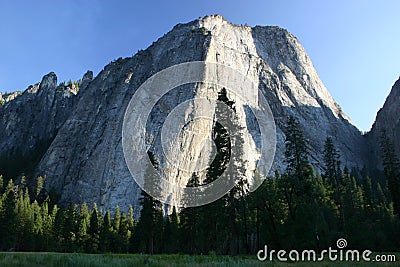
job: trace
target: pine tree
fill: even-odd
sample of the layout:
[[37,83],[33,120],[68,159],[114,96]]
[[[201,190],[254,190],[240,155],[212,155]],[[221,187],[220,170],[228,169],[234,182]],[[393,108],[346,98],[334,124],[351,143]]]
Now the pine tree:
[[[238,238],[239,234],[238,217],[241,209],[245,214],[244,197],[248,190],[248,182],[245,173],[245,166],[246,162],[243,158],[243,128],[237,120],[235,102],[229,99],[225,88],[222,88],[218,95],[215,113],[215,120],[213,130],[213,139],[217,149],[217,153],[210,165],[207,171],[205,182],[208,183],[217,179],[221,174],[225,172],[229,183],[234,182],[234,186],[227,195],[211,204],[206,206],[209,212],[215,212],[215,210],[226,210],[226,220],[212,222],[216,230],[217,224],[226,223],[225,227],[228,227],[229,238],[230,242],[230,254],[235,255],[238,251]],[[246,216],[242,217],[246,229],[247,229]],[[223,125],[230,125],[230,129],[226,129]],[[214,232],[216,240],[218,236],[218,232]],[[217,218],[205,215],[208,219],[212,218],[217,219]]]
[[96,203],[94,203],[92,210],[90,214],[89,225],[88,230],[87,232],[89,236],[88,239],[88,243],[87,248],[86,250],[92,253],[97,253],[99,248],[100,236],[100,228],[99,217]]
[[285,161],[287,164],[286,173],[282,177],[283,188],[285,201],[288,206],[290,216],[294,221],[296,217],[296,213],[299,203],[297,199],[304,196],[309,196],[311,188],[308,180],[312,174],[308,159],[309,153],[303,133],[300,125],[293,116],[289,116],[285,130]]
[[80,211],[78,215],[77,222],[77,227],[75,231],[76,233],[77,252],[84,252],[85,250],[88,238],[88,234],[87,233],[89,225],[90,217],[89,211],[88,207],[86,203],[83,203],[81,206]]
[[324,147],[324,154],[325,172],[324,177],[331,185],[334,189],[334,194],[333,198],[338,206],[339,207],[340,225],[341,230],[344,230],[345,226],[345,218],[343,206],[342,181],[342,177],[340,165],[341,164],[340,159],[340,155],[338,151],[334,146],[332,139],[333,138],[327,137]]
[[43,221],[43,233],[40,244],[37,245],[41,251],[52,250],[54,250],[55,243],[53,242],[54,238],[53,234],[54,220],[52,214],[53,213],[49,211],[49,204],[47,204],[51,201],[48,199],[42,203],[41,209]]
[[[216,147],[216,154],[210,165],[207,170],[207,174],[204,183],[208,184],[212,182],[222,175],[231,159],[231,153],[232,151],[230,134],[228,130],[222,124],[228,125],[229,120],[230,122],[229,114],[227,111],[227,106],[232,110],[234,106],[234,102],[229,100],[227,96],[227,92],[224,87],[218,94],[218,101],[216,105],[215,116],[213,128],[212,137]],[[219,123],[221,122],[224,124]]]
[[112,245],[112,232],[111,217],[110,212],[111,211],[107,210],[105,216],[104,214],[103,223],[100,229],[100,240],[99,244],[100,252],[109,252]]
[[384,173],[386,178],[388,182],[388,187],[390,191],[391,195],[393,201],[394,213],[400,216],[400,165],[399,160],[395,152],[393,143],[390,140],[386,133],[387,132],[382,130],[380,144],[381,142],[382,160],[384,168]]
[[[140,203],[142,207],[139,220],[136,231],[141,238],[142,246],[140,246],[142,251],[152,255],[155,251],[155,237],[157,233],[157,229],[162,223],[162,218],[161,203],[155,199],[143,190],[141,193]],[[156,178],[151,170],[154,165],[155,169],[159,164],[155,161],[153,154],[150,152],[147,153],[153,166],[148,166],[145,175],[145,186],[157,186]]]
[[298,248],[318,247],[318,242],[315,241],[320,223],[319,218],[324,218],[320,215],[319,210],[323,203],[317,201],[323,197],[320,185],[309,162],[309,152],[303,132],[299,123],[292,116],[289,117],[284,131],[286,136],[285,141],[285,161],[287,164],[285,173],[281,175],[278,181],[278,187],[281,192],[282,197],[282,201],[286,207],[288,215],[283,222],[285,226],[285,237],[282,241],[284,247],[291,247],[297,245]]
[[171,235],[171,228],[170,226],[171,224],[169,215],[165,216],[163,221],[162,240],[162,252],[165,253],[170,253],[170,242],[172,238]]
[[281,204],[283,198],[280,193],[281,193],[278,182],[280,179],[279,175],[276,171],[275,178],[267,177],[257,190],[250,194],[250,204],[253,209],[255,209],[256,244],[257,250],[262,248],[263,244],[265,243],[262,237],[264,235],[268,235],[268,243],[275,247],[280,247],[279,229],[278,229],[280,222],[284,220],[284,215],[286,212],[284,208]]
[[386,208],[387,204],[387,199],[385,194],[380,183],[378,181],[377,186],[377,193],[376,191],[378,204],[379,205],[384,208]]
[[24,190],[20,189],[18,194],[18,198],[16,202],[16,231],[17,235],[16,242],[16,251],[26,251],[33,250],[35,245],[34,224],[34,215],[32,206],[30,202],[28,187]]
[[112,224],[113,230],[117,233],[118,233],[120,226],[121,214],[119,206],[117,205],[116,207],[114,216],[112,220]]
[[300,125],[292,115],[288,119],[287,124],[285,128],[285,161],[287,164],[286,170],[287,174],[296,176],[297,179],[301,180],[306,178],[310,173],[310,167],[308,159],[309,151]]
[[111,225],[112,231],[110,237],[110,243],[113,244],[110,248],[112,253],[119,253],[121,249],[121,240],[119,232],[120,230],[121,218],[121,214],[119,206],[117,205],[115,208],[114,216],[111,219]]
[[43,220],[41,208],[39,204],[35,199],[32,204],[32,208],[34,221],[34,233],[37,239],[42,239],[43,235]]
[[64,225],[65,216],[64,215],[65,211],[61,210],[62,209],[56,210],[53,207],[53,211],[52,215],[55,215],[54,220],[54,226],[53,228],[55,241],[58,253],[59,252],[65,252],[64,245],[65,242]]
[[61,224],[62,222],[61,229],[61,239],[60,237],[61,243],[61,250],[64,252],[75,252],[77,248],[76,243],[76,234],[78,218],[78,206],[76,205],[71,205],[68,209],[62,212],[61,213],[62,219],[60,219]]
[[14,249],[16,244],[16,236],[15,231],[10,230],[15,228],[17,217],[15,211],[16,198],[16,194],[14,184],[12,179],[10,179],[6,187],[5,191],[3,195],[3,202],[2,209],[0,215],[0,220],[1,224],[0,231],[0,250],[7,250]]
[[155,251],[155,244],[154,244],[157,225],[156,224],[159,218],[158,213],[161,213],[160,206],[157,200],[156,201],[149,195],[144,191],[142,191],[142,196],[140,200],[142,207],[139,220],[137,227],[137,232],[141,237],[141,242],[144,242],[144,246],[142,246],[143,252],[150,254],[153,254]]
[[179,219],[175,207],[173,207],[173,211],[172,211],[171,215],[167,216],[166,220],[168,227],[168,234],[166,234],[165,239],[165,248],[168,253],[177,253],[179,248],[179,242],[178,244],[179,238],[178,240],[179,235],[178,230]]
[[327,138],[324,147],[324,153],[325,171],[325,175],[324,175],[326,178],[331,180],[331,183],[338,187],[340,176],[340,162],[339,157],[340,157],[339,153],[333,144],[332,138],[328,137]]
[[129,222],[127,216],[125,212],[122,212],[121,215],[119,231],[120,241],[119,247],[120,246],[119,250],[124,253],[127,253],[128,251],[129,245],[129,241],[131,236],[131,232],[129,226]]
[[371,216],[372,213],[375,208],[375,201],[371,178],[367,176],[363,180],[362,188],[363,190],[363,194],[364,204],[363,208],[366,210],[368,215]]
[[[198,225],[202,225],[202,227],[198,227],[198,233],[199,237],[198,242],[199,252],[208,254],[211,251],[216,252],[222,241],[220,236],[225,237],[226,234],[220,230],[222,224],[226,224],[222,227],[226,228],[229,223],[228,219],[226,217],[226,209],[225,196],[211,203],[197,208],[199,216],[199,221]],[[202,184],[208,184],[214,181],[223,174],[227,167],[231,156],[231,146],[229,132],[217,121],[216,121],[213,128],[212,138],[213,138],[217,151],[215,156],[207,170],[206,176]],[[228,176],[228,180],[233,177]]]
[[[246,213],[247,207],[245,199],[246,195],[248,192],[248,181],[246,175],[246,171],[245,167],[247,162],[244,158],[243,139],[243,129],[238,120],[237,116],[235,116],[230,118],[230,124],[233,129],[230,129],[231,133],[232,151],[230,161],[229,169],[227,170],[231,180],[236,180],[235,185],[228,194],[226,199],[228,211],[228,216],[230,223],[230,231],[231,235],[230,239],[230,251],[231,255],[237,255],[239,248],[239,226],[238,222],[241,214],[243,229],[243,239],[246,253],[249,249],[247,241],[247,218]],[[228,100],[225,89],[223,88],[219,95],[218,99],[230,107],[236,113],[235,102]]]
[[129,205],[128,216],[127,218],[128,222],[128,228],[130,233],[130,237],[128,243],[128,248],[129,252],[135,252],[136,246],[135,241],[135,234],[134,236],[136,225],[137,227],[137,223],[134,218],[134,211],[132,205]]
[[128,214],[128,218],[127,216],[128,221],[128,225],[130,230],[132,231],[135,226],[134,213],[134,211],[132,205],[129,205]]
[[39,198],[38,197],[42,191],[44,184],[43,178],[40,175],[38,178],[37,176],[37,181],[35,194],[35,198]]
[[[179,215],[180,219],[180,237],[181,251],[186,252],[184,253],[194,254],[198,253],[199,249],[199,240],[201,239],[199,230],[200,226],[199,223],[200,217],[199,213],[201,208],[199,207],[188,207],[181,210]],[[199,177],[194,172],[186,185],[188,187],[198,187],[200,184]]]

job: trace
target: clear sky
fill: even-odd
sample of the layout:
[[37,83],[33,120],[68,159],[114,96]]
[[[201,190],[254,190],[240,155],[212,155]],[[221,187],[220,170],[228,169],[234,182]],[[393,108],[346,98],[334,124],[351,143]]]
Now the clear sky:
[[369,130],[375,117],[377,111],[383,104],[394,82],[400,77],[400,1],[294,1],[285,0],[279,1],[192,0],[178,1],[121,1],[79,0],[4,1],[0,0],[0,91],[24,90],[29,85],[40,81],[41,77],[51,71],[56,73],[60,82],[68,79],[77,80],[89,69],[94,71],[95,75],[107,64],[114,59],[133,55],[140,49],[144,49],[178,23],[184,23],[208,14],[220,14],[229,21],[237,24],[260,25],[277,25],[287,29],[298,38],[311,58],[322,80],[335,99],[361,130]]

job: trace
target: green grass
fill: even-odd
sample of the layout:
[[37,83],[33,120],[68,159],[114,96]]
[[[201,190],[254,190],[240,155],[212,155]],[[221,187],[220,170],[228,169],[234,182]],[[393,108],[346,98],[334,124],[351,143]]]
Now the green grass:
[[346,262],[310,262],[284,263],[276,261],[272,262],[261,262],[257,260],[256,256],[238,256],[234,257],[224,256],[209,256],[171,255],[149,255],[127,254],[73,254],[51,253],[0,253],[0,267],[16,266],[21,267],[27,266],[31,267],[48,266],[65,267],[69,266],[74,267],[91,267],[120,266],[124,267],[137,266],[192,266],[196,267],[219,266],[230,266],[234,267],[239,266],[279,266],[365,266],[400,266],[400,253],[382,253],[385,254],[396,254],[397,262],[386,263]]

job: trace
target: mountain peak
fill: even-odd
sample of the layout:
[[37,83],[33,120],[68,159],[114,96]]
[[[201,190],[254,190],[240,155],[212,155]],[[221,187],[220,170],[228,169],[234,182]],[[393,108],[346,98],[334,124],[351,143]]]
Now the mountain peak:
[[[118,205],[125,210],[130,203],[139,206],[140,189],[126,166],[121,141],[123,119],[128,103],[143,82],[157,72],[180,63],[199,61],[218,63],[234,69],[255,84],[259,91],[267,100],[274,116],[276,127],[277,146],[272,170],[284,170],[285,134],[283,130],[288,116],[294,116],[303,127],[311,153],[311,160],[317,171],[322,169],[322,152],[326,137],[331,136],[342,157],[342,161],[350,166],[363,166],[363,139],[360,132],[354,127],[324,86],[300,42],[286,30],[275,26],[261,26],[251,27],[232,24],[219,15],[204,16],[187,24],[179,24],[144,51],[138,52],[135,56],[110,63],[92,82],[92,73],[85,74],[81,82],[87,81],[84,92],[71,98],[49,97],[44,101],[39,98],[32,102],[32,96],[21,97],[21,107],[26,107],[26,111],[12,113],[7,109],[0,110],[5,118],[9,118],[16,122],[9,129],[10,133],[20,133],[16,139],[7,134],[0,136],[0,153],[7,155],[9,148],[19,147],[26,136],[36,136],[40,133],[47,133],[47,139],[52,141],[41,156],[40,162],[35,168],[35,175],[46,176],[46,188],[55,190],[61,195],[61,203],[97,203],[99,207],[107,209]],[[146,134],[147,145],[162,168],[169,167],[160,142],[160,130],[170,111],[185,100],[203,96],[211,99],[216,94],[204,87],[206,83],[195,83],[175,88],[173,92],[164,96],[156,103],[147,123]],[[257,151],[260,141],[254,121],[245,111],[247,104],[235,100],[241,124],[246,131],[244,159],[248,170],[253,170],[260,155]],[[179,156],[183,166],[191,166],[190,160],[203,154],[203,150],[192,145],[189,135],[178,140],[183,151]],[[57,80],[55,73],[48,73],[39,85],[44,88],[53,88]],[[169,179],[175,183],[186,183],[180,172],[170,174]],[[43,111],[39,121],[32,121],[30,114],[39,113],[35,109]],[[199,132],[210,133],[208,126],[203,124],[199,126]],[[235,87],[226,95],[230,99],[235,99]],[[41,126],[31,130],[31,124]],[[142,169],[135,175],[143,175]],[[194,110],[186,110],[190,115]],[[47,123],[53,126],[46,128]]]
[[44,76],[43,77],[40,83],[39,89],[55,89],[57,86],[57,76],[54,72],[50,72]]

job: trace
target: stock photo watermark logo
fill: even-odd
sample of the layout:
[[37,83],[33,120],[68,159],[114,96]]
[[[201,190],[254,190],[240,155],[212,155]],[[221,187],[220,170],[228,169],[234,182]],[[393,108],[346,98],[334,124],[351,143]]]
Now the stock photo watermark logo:
[[329,247],[328,249],[323,250],[319,253],[314,250],[305,250],[301,251],[295,250],[290,250],[289,252],[285,250],[281,250],[277,251],[273,249],[269,250],[267,245],[264,246],[264,249],[258,251],[257,256],[258,260],[263,261],[272,261],[276,259],[283,262],[289,261],[298,262],[302,261],[307,262],[313,261],[313,262],[326,260],[333,261],[357,262],[361,261],[370,262],[396,262],[396,255],[392,254],[387,255],[381,254],[373,255],[373,252],[369,250],[365,250],[361,251],[357,250],[346,249],[347,245],[347,240],[343,238],[339,238],[336,243],[336,248]]
[[[208,204],[220,198],[235,186],[237,177],[243,175],[235,172],[235,163],[232,158],[245,157],[236,148],[241,141],[247,148],[252,135],[247,131],[247,137],[242,139],[238,136],[237,118],[242,117],[241,127],[245,133],[249,114],[253,117],[252,124],[258,129],[257,140],[253,142],[258,144],[253,152],[255,174],[249,184],[249,192],[257,189],[265,178],[273,162],[276,144],[276,130],[273,116],[267,101],[262,93],[252,81],[240,72],[232,68],[221,64],[196,61],[179,64],[165,69],[150,77],[136,90],[127,107],[123,121],[122,134],[123,151],[126,163],[133,178],[140,188],[153,197],[165,204],[192,207]],[[176,88],[190,84],[197,89],[192,98],[177,104],[169,113],[162,123],[160,142],[164,161],[156,167],[149,153],[148,130],[147,125],[154,107],[162,101],[163,97]],[[212,135],[212,128],[217,122],[227,131],[231,145],[230,157],[224,172],[214,181],[194,187],[189,187],[185,185],[192,174],[206,170],[210,165],[210,159],[216,155],[216,148]],[[216,98],[216,92],[222,88],[227,91],[230,99],[235,99],[235,109]],[[199,146],[198,151],[193,148]]]

